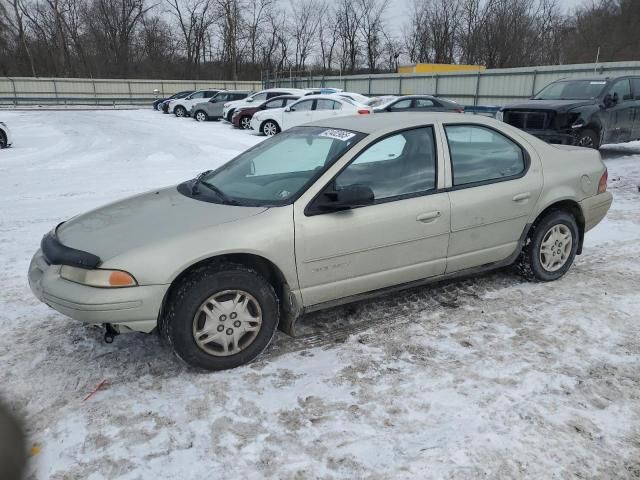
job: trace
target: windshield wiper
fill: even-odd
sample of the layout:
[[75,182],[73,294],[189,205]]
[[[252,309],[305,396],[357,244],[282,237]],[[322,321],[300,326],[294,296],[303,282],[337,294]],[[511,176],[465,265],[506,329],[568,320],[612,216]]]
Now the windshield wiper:
[[198,183],[203,185],[214,192],[221,199],[224,204],[233,205],[239,205],[239,203],[228,196],[221,190],[216,186],[207,182],[202,181],[204,180],[199,180]]
[[204,177],[205,177],[212,172],[214,171],[212,170],[208,170],[201,173],[195,178],[191,187],[191,195],[195,195],[199,193],[199,184],[203,183],[202,181]]

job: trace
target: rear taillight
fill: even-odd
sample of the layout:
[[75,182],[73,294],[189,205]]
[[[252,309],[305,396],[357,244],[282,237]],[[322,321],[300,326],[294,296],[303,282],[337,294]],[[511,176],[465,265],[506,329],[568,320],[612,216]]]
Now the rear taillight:
[[599,181],[598,188],[598,192],[596,193],[600,194],[606,192],[607,188],[608,176],[608,171],[606,168],[605,170],[601,177]]
[[364,109],[358,109],[357,112],[358,114],[363,115],[367,115],[371,113],[370,110]]

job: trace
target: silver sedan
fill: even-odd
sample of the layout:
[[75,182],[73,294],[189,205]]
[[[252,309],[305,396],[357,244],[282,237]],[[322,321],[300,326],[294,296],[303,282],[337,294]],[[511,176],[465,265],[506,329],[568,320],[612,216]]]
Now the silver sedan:
[[29,284],[37,297],[61,313],[87,323],[107,325],[107,339],[122,331],[161,331],[179,357],[194,367],[212,370],[231,368],[250,362],[266,348],[278,327],[293,335],[297,319],[306,312],[358,300],[392,290],[512,265],[526,278],[533,281],[551,281],[563,277],[582,250],[585,234],[605,217],[613,198],[607,190],[607,171],[597,151],[575,147],[549,145],[507,124],[489,118],[443,113],[408,113],[335,118],[293,128],[257,145],[221,167],[173,187],[156,190],[106,206],[61,223],[45,236],[29,267]]

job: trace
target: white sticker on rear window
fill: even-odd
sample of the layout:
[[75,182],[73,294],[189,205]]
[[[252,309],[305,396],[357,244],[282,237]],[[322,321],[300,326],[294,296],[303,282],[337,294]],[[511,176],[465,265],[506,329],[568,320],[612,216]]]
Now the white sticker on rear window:
[[354,137],[356,134],[348,131],[335,129],[328,129],[318,135],[321,137],[326,137],[343,141],[346,141]]
[[590,84],[593,85],[603,85],[607,83],[604,81],[591,81]]

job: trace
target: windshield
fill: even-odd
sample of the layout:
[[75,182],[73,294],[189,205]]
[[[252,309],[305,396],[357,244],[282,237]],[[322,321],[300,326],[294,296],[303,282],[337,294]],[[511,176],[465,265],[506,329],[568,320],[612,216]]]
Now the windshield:
[[606,81],[594,80],[574,80],[570,81],[563,81],[551,83],[536,95],[533,99],[540,100],[584,100],[593,99],[599,96],[606,85]]
[[218,191],[217,197],[229,200],[240,205],[249,205],[266,206],[286,204],[303,192],[306,186],[321,175],[328,167],[365,136],[364,134],[340,129],[331,129],[324,127],[296,127],[279,134],[261,143],[240,155],[214,172],[202,176],[200,180],[204,188],[200,189],[204,195],[207,190]]

